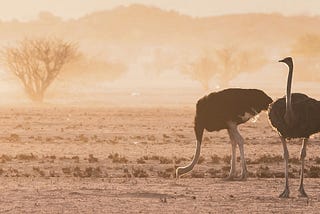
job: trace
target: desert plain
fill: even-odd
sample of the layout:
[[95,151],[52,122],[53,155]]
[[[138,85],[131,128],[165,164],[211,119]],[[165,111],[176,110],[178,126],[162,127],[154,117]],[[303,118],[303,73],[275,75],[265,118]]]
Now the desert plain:
[[[291,198],[281,199],[277,197],[284,187],[284,165],[282,155],[282,146],[276,133],[270,126],[265,112],[255,119],[247,122],[239,127],[240,131],[245,139],[245,153],[249,173],[246,181],[224,181],[230,168],[231,145],[226,131],[214,132],[205,132],[200,159],[193,171],[179,179],[175,179],[175,168],[186,164],[192,159],[195,147],[193,124],[195,109],[192,105],[182,106],[144,106],[130,107],[102,106],[98,107],[41,105],[43,106],[11,107],[1,107],[0,158],[0,213],[222,213],[317,213],[320,205],[320,164],[319,149],[320,134],[313,135],[307,149],[305,175],[305,188],[310,198],[298,198],[298,189],[300,163],[299,158],[301,142],[296,140],[289,143],[290,161],[290,176]],[[239,158],[237,164],[237,172],[240,173]]]

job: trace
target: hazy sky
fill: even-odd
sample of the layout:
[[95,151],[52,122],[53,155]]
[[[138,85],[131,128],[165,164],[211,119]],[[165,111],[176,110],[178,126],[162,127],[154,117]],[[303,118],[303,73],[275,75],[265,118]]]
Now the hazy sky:
[[0,0],[0,19],[5,20],[9,20],[15,18],[21,20],[34,19],[40,11],[49,11],[59,16],[66,18],[76,18],[97,10],[111,9],[120,5],[127,5],[135,3],[139,3],[148,5],[152,5],[166,9],[172,9],[177,10],[183,13],[195,16],[205,16],[226,14],[235,13],[261,12],[268,13],[276,12],[288,15],[297,14],[320,15],[320,0]]

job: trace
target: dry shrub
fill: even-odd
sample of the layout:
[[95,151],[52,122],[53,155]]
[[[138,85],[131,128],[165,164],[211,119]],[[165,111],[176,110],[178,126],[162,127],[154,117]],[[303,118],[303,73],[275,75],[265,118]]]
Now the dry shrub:
[[21,160],[25,160],[30,161],[39,159],[38,158],[38,157],[34,155],[31,153],[29,154],[20,154],[16,155],[15,159]]
[[262,178],[270,178],[274,177],[272,173],[271,174],[270,170],[268,166],[260,166],[257,171],[256,174],[257,177]]
[[77,141],[79,141],[87,143],[89,140],[90,139],[83,134],[81,134],[74,139]]
[[12,159],[12,157],[8,155],[3,154],[1,157],[1,162],[4,163],[8,161],[11,161]]
[[204,178],[205,177],[205,173],[203,172],[192,171],[191,176],[193,178]]
[[33,170],[39,173],[40,176],[43,177],[45,176],[45,172],[39,169],[41,168],[37,167],[33,167]]
[[101,167],[95,167],[97,168],[92,167],[88,167],[84,170],[82,171],[79,167],[75,167],[74,169],[73,176],[76,177],[86,178],[87,177],[100,177],[102,176],[102,172],[100,168]]
[[282,156],[278,155],[275,155],[273,156],[269,154],[265,154],[261,156],[256,160],[256,163],[271,163],[283,161],[283,160]]
[[112,162],[115,163],[126,163],[129,161],[123,156],[121,156],[117,153],[113,153],[115,154],[111,154],[107,157],[110,159],[112,159]]
[[220,163],[220,157],[215,154],[216,155],[211,156],[211,163],[218,164]]
[[147,156],[143,156],[144,161],[145,160],[149,160],[149,157]]
[[171,137],[165,134],[163,134],[163,138],[167,138],[166,139]]
[[73,171],[74,171],[73,174],[74,177],[83,177],[82,174],[82,172],[80,168],[79,167],[75,167]]
[[200,156],[198,162],[196,163],[201,164],[205,161],[205,158],[202,156]]
[[140,158],[138,158],[137,161],[138,164],[145,164],[146,162],[144,158],[142,157]]
[[229,155],[225,155],[222,159],[224,163],[230,163],[231,159],[231,156]]
[[315,160],[316,164],[320,164],[320,158],[318,157],[316,157]]
[[293,164],[300,164],[300,160],[298,158],[294,157],[293,158],[289,158],[289,162]]
[[318,166],[311,166],[308,172],[307,171],[307,176],[311,178],[319,178],[320,176],[320,167]]
[[124,175],[123,177],[127,178],[131,178],[132,176],[128,169],[129,168],[125,168],[123,169]]
[[149,135],[148,137],[147,135],[147,140],[151,141],[155,141],[156,139],[157,138],[153,135]]
[[152,160],[159,160],[160,158],[160,156],[154,155],[149,158]]
[[94,167],[87,167],[84,172],[83,175],[84,173],[84,177],[101,177],[102,173],[101,169],[99,168],[101,167],[92,168]]
[[212,168],[208,170],[207,169],[207,173],[209,173],[211,178],[215,178],[220,177],[219,174],[221,174],[221,170],[217,170],[217,169]]
[[70,175],[71,173],[71,168],[69,167],[64,167],[63,169],[62,167],[62,172],[65,174]]
[[46,158],[51,158],[49,159],[55,160],[56,158],[56,156],[54,155],[49,155],[51,156],[46,156]]
[[228,165],[229,166],[224,166],[220,169],[224,172],[229,172],[231,167]]
[[177,134],[177,137],[180,138],[187,138],[182,134]]
[[132,168],[132,173],[134,177],[143,178],[149,177],[148,176],[148,175],[146,171],[144,169],[140,168]]
[[183,157],[177,158],[178,157],[174,157],[174,160],[176,164],[179,164],[183,161],[187,161],[187,159]]
[[59,173],[55,172],[55,170],[50,170],[49,173],[49,177],[60,177]]
[[90,163],[94,163],[98,162],[98,158],[94,157],[93,154],[89,154],[88,162]]
[[165,157],[161,157],[159,158],[160,164],[172,164],[173,162],[174,161]]
[[18,134],[12,133],[14,134],[9,134],[11,135],[7,138],[9,142],[20,142],[20,136]]
[[[18,169],[17,169],[10,167],[7,171],[11,176],[12,177],[21,177],[21,175]],[[7,178],[9,175],[6,175]]]
[[170,178],[172,175],[173,174],[165,171],[158,171],[158,176],[162,178]]
[[72,158],[71,159],[75,161],[77,163],[79,163],[79,159],[80,160],[79,156],[72,156]]

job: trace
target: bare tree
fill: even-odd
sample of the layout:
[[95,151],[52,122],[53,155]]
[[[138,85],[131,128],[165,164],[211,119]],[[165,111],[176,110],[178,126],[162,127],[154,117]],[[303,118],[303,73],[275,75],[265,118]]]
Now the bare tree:
[[294,57],[296,70],[300,72],[295,72],[296,78],[302,81],[319,81],[320,79],[320,72],[319,74],[320,66],[320,35],[312,34],[309,34],[299,37],[295,43],[294,43],[292,47],[291,52]]
[[216,62],[211,58],[208,56],[204,55],[204,56],[198,58],[198,59],[191,63],[183,66],[182,68],[182,72],[187,74],[193,79],[199,81],[204,89],[207,90],[209,89],[209,83],[215,74],[217,66]]
[[313,57],[320,57],[320,35],[311,34],[307,34],[303,36],[302,36],[299,38],[297,40],[293,45],[291,52],[296,56]]
[[205,90],[209,90],[209,83],[213,77],[220,81],[220,85],[224,87],[228,85],[230,80],[234,78],[242,72],[248,72],[253,71],[261,67],[266,63],[266,59],[264,55],[260,51],[256,50],[243,50],[237,49],[233,47],[228,47],[219,49],[209,52],[208,51],[200,57],[196,59],[193,63],[183,66],[182,72],[188,74],[193,79],[199,81]]
[[230,80],[234,78],[242,72],[250,72],[255,70],[261,67],[266,63],[266,59],[264,55],[260,51],[256,50],[241,50],[234,47],[227,47],[225,48],[219,49],[215,51],[216,55],[216,59],[219,63],[219,67],[217,71],[217,76],[220,81],[222,86],[228,85]]
[[34,101],[38,102],[42,102],[46,90],[56,78],[59,74],[63,66],[76,56],[77,50],[76,46],[72,43],[57,39],[40,38],[42,39],[27,39],[17,42],[17,45],[13,47],[5,47],[2,51],[2,61],[8,69],[10,71],[20,79],[28,96]]

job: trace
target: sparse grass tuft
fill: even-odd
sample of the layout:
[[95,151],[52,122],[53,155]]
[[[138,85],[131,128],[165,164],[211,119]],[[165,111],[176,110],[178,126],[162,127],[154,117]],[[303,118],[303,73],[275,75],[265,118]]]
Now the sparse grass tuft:
[[178,157],[174,157],[174,160],[176,164],[179,164],[183,161],[187,161],[187,159],[183,157],[177,158]]
[[228,163],[226,164],[230,163],[231,159],[231,156],[229,155],[225,155],[222,159],[224,163]]
[[159,162],[160,160],[160,164],[172,164],[173,162],[174,161],[165,157],[160,157]]
[[20,142],[20,136],[18,134],[12,133],[13,134],[9,134],[11,135],[7,138],[9,142]]
[[62,167],[62,172],[65,174],[70,175],[71,173],[71,168],[69,167],[64,167],[63,169]]
[[205,173],[203,172],[192,171],[191,173],[191,177],[194,178],[204,178],[205,177]]
[[8,161],[11,161],[12,159],[12,157],[8,155],[3,154],[1,157],[1,162],[4,163]]
[[320,157],[316,157],[315,160],[316,164],[320,164]]
[[271,174],[270,170],[268,166],[260,166],[257,171],[256,174],[257,177],[262,178],[270,178],[274,177],[272,173]]
[[39,169],[41,168],[37,167],[33,167],[33,170],[39,173],[40,176],[43,177],[45,176],[45,172]]
[[21,160],[25,160],[30,161],[39,159],[38,158],[38,157],[34,155],[31,153],[29,154],[20,154],[16,155],[15,159]]
[[158,176],[162,178],[170,178],[172,175],[173,174],[165,171],[158,171]]
[[110,159],[112,159],[112,162],[115,163],[126,163],[129,161],[123,156],[121,156],[117,153],[113,153],[115,154],[111,154],[107,157]]
[[313,178],[319,178],[320,176],[320,167],[318,166],[311,166],[308,172],[306,173],[308,177]]
[[71,159],[75,161],[77,163],[79,163],[79,159],[80,160],[79,156],[72,156],[72,158]]
[[134,177],[143,178],[149,177],[148,176],[148,175],[146,171],[144,169],[140,168],[132,168],[132,173]]
[[220,163],[220,157],[215,154],[216,155],[211,156],[211,163],[218,164]]
[[221,172],[221,170],[217,170],[213,168],[212,168],[208,170],[207,169],[207,173],[209,173],[211,178],[215,178],[220,176],[219,175]]
[[293,158],[289,158],[289,163],[296,164],[300,164],[300,160],[298,158],[294,157]]
[[94,163],[98,162],[98,158],[94,157],[93,154],[89,154],[88,162],[90,163]]
[[137,161],[138,164],[145,164],[146,162],[144,158],[142,157],[140,158],[138,158]]
[[256,160],[256,163],[271,163],[283,161],[283,160],[282,156],[278,155],[273,156],[269,154],[265,154],[261,156]]
[[200,156],[198,162],[198,164],[202,164],[205,160],[206,159],[202,156]]

